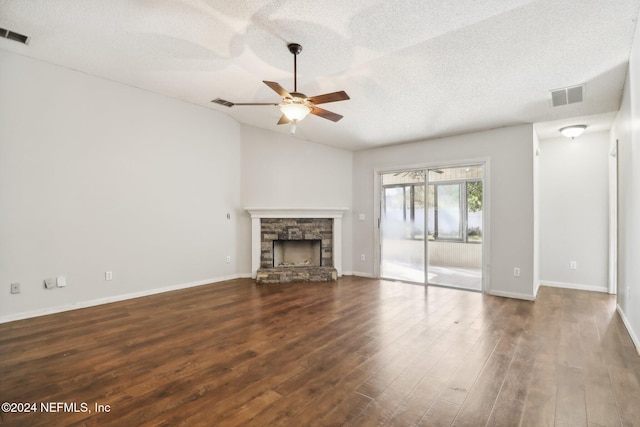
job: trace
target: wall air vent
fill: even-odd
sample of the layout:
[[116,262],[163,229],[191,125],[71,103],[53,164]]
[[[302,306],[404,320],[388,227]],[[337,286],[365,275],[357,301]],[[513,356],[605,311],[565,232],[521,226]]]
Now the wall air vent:
[[30,37],[2,28],[0,28],[0,37],[15,41],[27,45]]
[[582,102],[584,99],[584,85],[577,86],[570,87],[553,90],[549,93],[551,93],[552,106],[555,107]]
[[211,102],[228,107],[233,107],[235,104],[229,101],[223,99],[217,98],[211,101]]

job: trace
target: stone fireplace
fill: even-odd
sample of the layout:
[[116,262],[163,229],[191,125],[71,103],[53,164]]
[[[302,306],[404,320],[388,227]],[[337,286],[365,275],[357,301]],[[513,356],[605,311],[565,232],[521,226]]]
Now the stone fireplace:
[[342,232],[342,217],[346,209],[248,209],[252,219],[252,275],[258,283],[276,283],[318,281],[335,281],[342,272],[341,252]]

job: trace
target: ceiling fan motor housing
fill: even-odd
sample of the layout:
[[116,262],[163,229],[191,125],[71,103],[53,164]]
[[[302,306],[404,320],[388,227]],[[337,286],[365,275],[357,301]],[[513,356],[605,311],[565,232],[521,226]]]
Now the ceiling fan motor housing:
[[291,54],[298,55],[302,50],[302,46],[299,44],[295,43],[291,43],[287,45]]

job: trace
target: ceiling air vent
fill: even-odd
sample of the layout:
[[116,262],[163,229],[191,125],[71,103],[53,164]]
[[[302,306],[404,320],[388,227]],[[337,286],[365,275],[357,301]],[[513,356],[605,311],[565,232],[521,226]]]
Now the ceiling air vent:
[[565,105],[582,102],[584,98],[584,85],[580,85],[578,86],[563,88],[551,91],[551,96],[553,108],[554,107]]
[[211,101],[211,102],[228,107],[233,107],[235,104],[229,101],[223,99],[217,98]]
[[29,37],[3,28],[0,28],[0,37],[15,41],[24,44],[28,44]]

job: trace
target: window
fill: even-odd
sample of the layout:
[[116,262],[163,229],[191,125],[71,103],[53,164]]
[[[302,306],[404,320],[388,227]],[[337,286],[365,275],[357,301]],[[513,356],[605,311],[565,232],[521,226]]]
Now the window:
[[466,182],[467,219],[466,236],[467,242],[482,243],[482,221],[483,187],[481,181]]
[[442,181],[429,185],[429,198],[428,239],[434,241],[455,241],[469,243],[482,243],[482,182],[478,180],[464,180],[455,182]]
[[408,226],[395,230],[395,234],[402,238],[411,239],[424,239],[424,184],[412,183],[411,184],[393,185],[384,186],[384,210],[385,218],[389,221],[398,224],[403,223]]
[[462,217],[461,212],[462,201],[461,192],[462,184],[438,184],[433,186],[435,187],[434,210],[435,214],[434,218],[436,231],[434,234],[436,239],[457,240],[462,240]]
[[383,212],[387,223],[387,235],[403,239],[424,239],[425,203],[428,207],[427,226],[429,240],[471,243],[482,243],[482,202],[483,198],[482,175],[482,166],[465,167],[429,170],[428,174],[430,183],[426,189],[424,183],[425,175],[424,170],[418,170],[382,175]]

